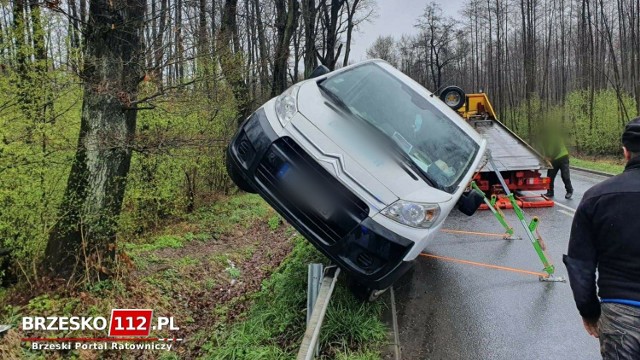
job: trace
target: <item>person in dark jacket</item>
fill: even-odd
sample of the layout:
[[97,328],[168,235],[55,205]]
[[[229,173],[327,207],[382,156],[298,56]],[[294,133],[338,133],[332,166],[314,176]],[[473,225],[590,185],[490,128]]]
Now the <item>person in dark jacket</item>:
[[[627,125],[622,136],[624,155],[628,162],[623,173],[613,177],[593,187],[586,192],[574,216],[567,255],[564,255],[563,261],[567,268],[573,296],[587,332],[600,340],[602,359],[640,359],[640,177],[640,118],[636,118]],[[596,288],[596,270],[598,275]]]

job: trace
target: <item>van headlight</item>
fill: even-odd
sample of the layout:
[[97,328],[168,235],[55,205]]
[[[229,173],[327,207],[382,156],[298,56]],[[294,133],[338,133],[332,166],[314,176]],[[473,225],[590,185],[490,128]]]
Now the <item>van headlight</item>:
[[276,98],[275,105],[275,111],[278,119],[283,127],[284,127],[291,121],[293,117],[298,111],[297,106],[297,98],[299,87],[299,85],[294,85],[284,91],[281,95]]
[[400,223],[417,228],[430,228],[436,221],[440,213],[440,208],[438,204],[415,203],[402,200],[399,200],[382,210],[382,214]]

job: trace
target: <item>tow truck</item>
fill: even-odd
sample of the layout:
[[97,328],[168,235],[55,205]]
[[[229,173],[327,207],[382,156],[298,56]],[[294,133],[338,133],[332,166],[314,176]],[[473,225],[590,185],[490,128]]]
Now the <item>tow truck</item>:
[[[523,192],[546,192],[550,185],[550,179],[542,175],[541,171],[550,168],[550,163],[538,152],[514,132],[498,120],[496,113],[486,93],[482,92],[467,94],[460,88],[456,86],[450,86],[443,89],[440,93],[440,99],[469,123],[487,142],[487,148],[510,191],[514,193],[519,206],[525,208],[552,207],[555,203],[550,199],[542,195],[525,196]],[[499,208],[512,208],[511,204],[506,197],[503,187],[493,169],[486,162],[473,178],[478,188],[490,196],[495,195],[495,206]],[[483,210],[488,207],[483,205]]]

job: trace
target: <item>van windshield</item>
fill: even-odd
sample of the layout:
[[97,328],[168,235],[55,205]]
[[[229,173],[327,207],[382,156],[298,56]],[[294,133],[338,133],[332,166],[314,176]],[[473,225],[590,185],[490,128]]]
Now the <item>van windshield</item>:
[[329,92],[347,106],[351,113],[374,126],[395,142],[421,172],[440,189],[453,193],[461,180],[468,171],[480,146],[450,119],[426,99],[380,66],[374,63],[367,63],[329,77],[321,83],[323,90]]

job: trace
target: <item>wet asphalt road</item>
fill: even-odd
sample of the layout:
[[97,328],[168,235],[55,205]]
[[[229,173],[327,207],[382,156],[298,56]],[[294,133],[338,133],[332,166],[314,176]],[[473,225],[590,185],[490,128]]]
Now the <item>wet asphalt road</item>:
[[[419,256],[414,271],[394,284],[402,359],[600,359],[598,340],[587,336],[573,301],[569,283],[543,283],[535,276],[491,269],[427,258]],[[425,251],[432,254],[540,272],[542,266],[529,240],[508,241],[497,238],[442,233]],[[559,175],[556,181],[557,206],[550,208],[525,210],[528,217],[538,216],[540,220],[540,233],[547,245],[547,252],[556,267],[556,274],[566,276],[566,271],[561,259],[567,248],[573,212],[586,190],[606,178],[596,175],[572,170],[572,180],[575,188],[574,199],[565,201],[563,185]],[[489,211],[482,211],[470,218],[454,210],[443,227],[449,229],[501,233],[501,227]],[[525,233],[511,210],[504,210],[508,220],[518,234],[525,238]]]

